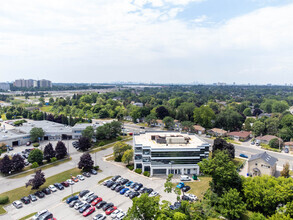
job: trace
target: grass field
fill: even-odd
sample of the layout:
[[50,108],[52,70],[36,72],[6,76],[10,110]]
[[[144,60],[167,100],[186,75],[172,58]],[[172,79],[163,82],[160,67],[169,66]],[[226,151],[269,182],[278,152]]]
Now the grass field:
[[113,177],[114,176],[111,176],[107,177],[99,181],[98,184],[100,184],[105,181]]
[[[190,191],[187,192],[195,195],[199,198],[197,199],[203,199],[205,192],[210,188],[209,183],[210,182],[212,178],[207,176],[203,176],[198,178],[201,181],[186,182],[185,184],[191,187]],[[173,183],[173,186],[176,187],[176,185],[179,183]]]
[[40,109],[41,111],[46,112],[50,112],[52,108],[52,106],[42,106]]
[[240,165],[242,164],[247,160],[239,158],[234,158],[232,161],[236,167],[242,166]]
[[35,212],[30,214],[26,216],[25,216],[18,220],[25,220],[35,215],[37,212]]

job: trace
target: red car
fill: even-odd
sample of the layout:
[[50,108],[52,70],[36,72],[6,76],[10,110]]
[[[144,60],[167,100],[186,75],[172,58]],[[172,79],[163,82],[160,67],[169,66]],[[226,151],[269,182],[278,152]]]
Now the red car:
[[117,209],[117,207],[115,206],[113,207],[112,207],[108,209],[107,209],[105,213],[107,214],[105,215],[110,215],[111,213]]
[[69,183],[66,181],[65,181],[61,183],[64,187],[69,187]]
[[90,207],[90,208],[83,212],[83,216],[85,217],[89,215],[95,211],[95,207]]
[[94,206],[98,203],[102,201],[102,199],[103,198],[99,197],[97,198],[93,201],[92,201],[91,205]]

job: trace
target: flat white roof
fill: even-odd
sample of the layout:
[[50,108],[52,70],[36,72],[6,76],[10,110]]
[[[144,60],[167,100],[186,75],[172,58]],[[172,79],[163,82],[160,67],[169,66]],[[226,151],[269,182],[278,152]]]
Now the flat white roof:
[[27,123],[23,123],[23,125],[16,128],[19,129],[21,131],[29,134],[31,129],[34,127],[42,128],[43,129],[45,133],[65,133],[72,132],[72,128],[69,126],[45,120],[40,121],[28,120],[27,119]]
[[[201,146],[207,142],[202,141],[198,136],[194,135],[183,134],[179,132],[146,132],[145,134],[135,135],[134,138],[135,144],[140,144],[144,146],[148,146],[152,148],[195,148],[199,146]],[[189,137],[190,139],[188,144],[168,144],[168,146],[165,145],[167,144],[160,144],[155,141],[156,140],[151,140],[151,136],[154,136],[152,135],[165,136],[175,136],[180,135],[184,137]]]

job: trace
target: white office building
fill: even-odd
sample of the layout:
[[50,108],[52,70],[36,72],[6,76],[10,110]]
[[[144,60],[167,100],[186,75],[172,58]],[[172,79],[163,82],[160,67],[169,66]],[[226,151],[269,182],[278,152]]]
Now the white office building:
[[198,163],[209,156],[209,150],[210,144],[203,142],[198,136],[172,132],[146,132],[145,134],[135,135],[133,139],[134,153],[134,164],[135,168],[141,168],[143,172],[148,171],[150,172],[151,176],[159,174],[166,175],[170,173],[177,174],[182,174],[186,175],[191,174],[199,174],[199,168]]

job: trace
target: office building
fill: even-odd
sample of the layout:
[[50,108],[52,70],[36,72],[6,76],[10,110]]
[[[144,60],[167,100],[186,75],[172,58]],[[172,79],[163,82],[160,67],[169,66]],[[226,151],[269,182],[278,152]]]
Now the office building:
[[18,79],[14,81],[14,86],[20,88],[51,88],[52,86],[52,82],[48,80],[43,79],[41,80],[25,79]]
[[8,83],[0,83],[0,90],[1,90],[5,91],[10,90],[10,84]]

